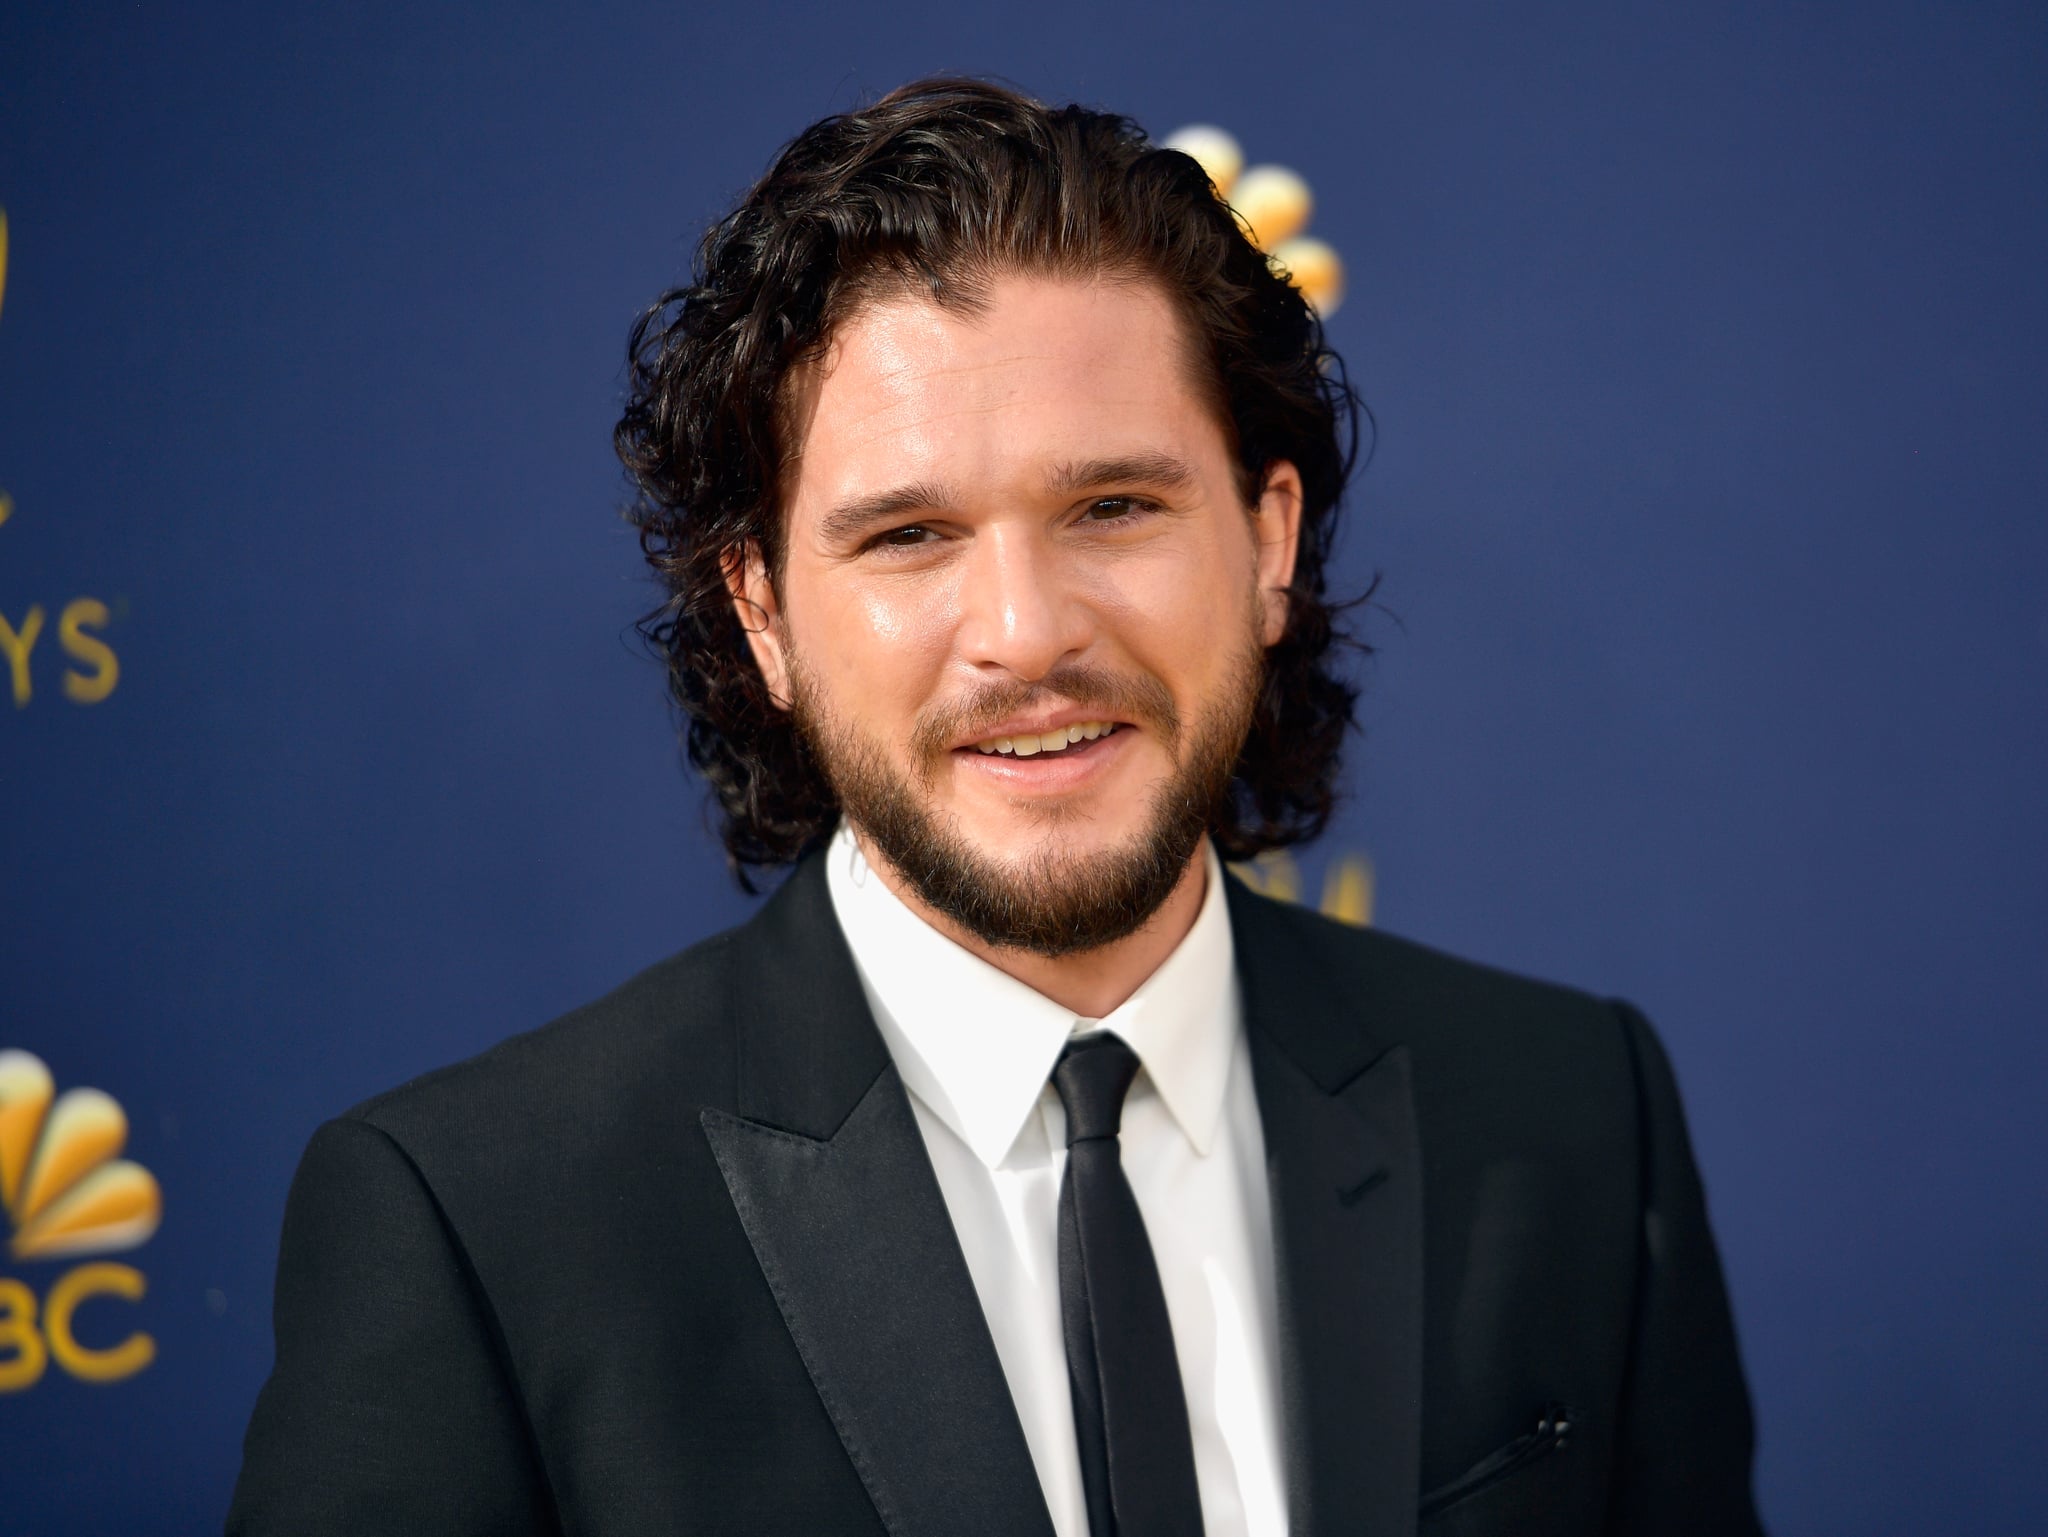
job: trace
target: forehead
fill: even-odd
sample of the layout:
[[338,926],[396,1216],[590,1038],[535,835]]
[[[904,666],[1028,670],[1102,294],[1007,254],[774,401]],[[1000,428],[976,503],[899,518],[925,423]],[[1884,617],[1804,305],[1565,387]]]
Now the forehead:
[[945,308],[920,294],[891,296],[866,303],[838,327],[822,360],[797,383],[791,426],[797,442],[789,489],[794,516],[905,480],[941,480],[960,497],[1036,478],[1056,461],[1150,452],[1228,462],[1222,429],[1207,400],[1186,328],[1168,297],[1149,283],[1008,276],[990,282],[983,302],[970,311]]

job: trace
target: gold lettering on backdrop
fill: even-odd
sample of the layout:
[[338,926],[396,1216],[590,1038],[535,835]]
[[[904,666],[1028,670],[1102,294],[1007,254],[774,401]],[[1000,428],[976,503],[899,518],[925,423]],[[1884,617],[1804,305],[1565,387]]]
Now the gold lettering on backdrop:
[[48,1363],[48,1351],[36,1326],[38,1309],[35,1294],[22,1281],[0,1277],[0,1394],[23,1391],[41,1380]]
[[[114,620],[108,605],[96,597],[80,596],[64,604],[56,615],[57,647],[64,660],[60,681],[63,695],[78,705],[99,704],[113,693],[121,676],[118,656],[103,634]],[[0,609],[0,659],[5,663],[8,688],[16,710],[28,707],[35,694],[34,653],[49,615],[43,604],[30,604],[19,620]],[[0,209],[0,304],[4,304],[8,259],[8,228],[4,209]],[[0,526],[6,525],[16,509],[15,500],[0,489]],[[43,656],[54,663],[56,654],[46,647]]]
[[0,1276],[0,1396],[26,1391],[43,1379],[52,1360],[66,1373],[82,1383],[107,1384],[131,1378],[153,1364],[158,1350],[153,1336],[137,1330],[110,1347],[92,1347],[78,1340],[75,1319],[81,1307],[100,1298],[139,1303],[147,1292],[147,1278],[132,1266],[98,1261],[73,1268],[52,1284],[41,1307],[34,1291],[22,1280]]
[[[107,606],[96,598],[80,597],[65,605],[58,616],[58,644],[71,663],[62,674],[63,693],[77,704],[97,704],[113,693],[120,678],[119,658],[111,646],[94,631],[104,630],[113,618]],[[5,662],[15,708],[26,708],[34,698],[33,654],[47,622],[47,613],[40,604],[31,605],[18,623],[0,611],[0,658]]]
[[80,1345],[73,1330],[73,1317],[78,1307],[90,1298],[111,1297],[132,1303],[141,1301],[148,1285],[142,1273],[127,1265],[104,1262],[81,1265],[66,1274],[49,1291],[44,1312],[44,1333],[51,1352],[65,1371],[82,1382],[105,1383],[125,1379],[145,1369],[156,1357],[156,1343],[150,1335],[137,1331],[112,1348],[94,1349]]
[[120,675],[117,655],[103,640],[86,632],[87,628],[104,629],[111,618],[107,606],[95,598],[78,598],[65,607],[59,619],[59,643],[69,657],[90,667],[90,671],[67,669],[62,680],[66,696],[81,704],[98,703],[113,692]]
[[26,707],[32,698],[32,684],[29,666],[30,654],[43,628],[45,613],[40,605],[32,605],[18,629],[0,613],[0,653],[4,653],[11,677],[13,703],[17,709]]

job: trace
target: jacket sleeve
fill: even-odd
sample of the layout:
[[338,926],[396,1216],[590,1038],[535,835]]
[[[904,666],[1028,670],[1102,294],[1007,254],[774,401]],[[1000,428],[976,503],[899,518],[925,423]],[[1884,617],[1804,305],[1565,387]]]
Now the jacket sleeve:
[[1632,1056],[1639,1104],[1642,1211],[1632,1348],[1616,1445],[1615,1476],[1607,1528],[1616,1537],[1739,1537],[1762,1532],[1752,1493],[1753,1420],[1719,1258],[1709,1225],[1705,1201],[1669,1060],[1646,1018],[1629,1004],[1616,1004]]
[[320,1127],[301,1162],[287,1202],[275,1295],[275,1367],[255,1406],[227,1527],[230,1537],[371,1537],[383,1533],[512,1536],[556,1531],[545,1486],[486,1306],[456,1242],[419,1171],[392,1138],[364,1120],[342,1119]]

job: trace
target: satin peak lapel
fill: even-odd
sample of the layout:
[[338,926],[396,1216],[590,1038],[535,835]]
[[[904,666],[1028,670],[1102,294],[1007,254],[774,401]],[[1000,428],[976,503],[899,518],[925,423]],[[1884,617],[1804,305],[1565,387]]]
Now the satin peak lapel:
[[813,1383],[884,1524],[895,1537],[1051,1537],[1052,1526],[1003,1371],[905,1091],[872,1020],[832,908],[821,860],[803,863],[740,940],[739,962],[752,988],[742,1019],[740,1115],[706,1109],[701,1122],[746,1234]]
[[1230,892],[1234,939],[1266,1150],[1275,1232],[1290,1521],[1293,1537],[1362,1533],[1372,1537],[1412,1537],[1416,1527],[1420,1470],[1422,1297],[1421,1165],[1408,1050],[1376,1036],[1369,985],[1331,964],[1311,915],[1290,912],[1232,881]]

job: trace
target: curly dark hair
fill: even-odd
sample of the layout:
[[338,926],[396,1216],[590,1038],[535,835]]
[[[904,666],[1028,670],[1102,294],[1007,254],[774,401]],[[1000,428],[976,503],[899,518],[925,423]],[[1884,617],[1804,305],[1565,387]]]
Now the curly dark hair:
[[613,438],[636,493],[628,515],[667,597],[640,628],[665,663],[689,758],[717,794],[727,855],[743,888],[750,868],[790,863],[830,834],[840,807],[753,661],[726,582],[727,567],[754,545],[774,581],[784,560],[781,497],[793,446],[787,412],[792,372],[820,358],[835,325],[878,293],[911,290],[955,310],[977,310],[994,274],[1111,275],[1155,283],[1174,303],[1202,355],[1249,507],[1274,462],[1291,461],[1302,476],[1304,504],[1285,635],[1269,651],[1254,723],[1210,832],[1223,855],[1236,860],[1314,837],[1326,826],[1357,692],[1332,666],[1349,638],[1324,583],[1340,496],[1356,459],[1361,408],[1311,306],[1262,254],[1191,156],[1153,145],[1130,119],[1073,105],[1054,109],[999,85],[936,78],[903,87],[864,109],[823,119],[792,140],[735,209],[706,232],[691,281],[666,293],[637,320],[629,342],[628,398]]

